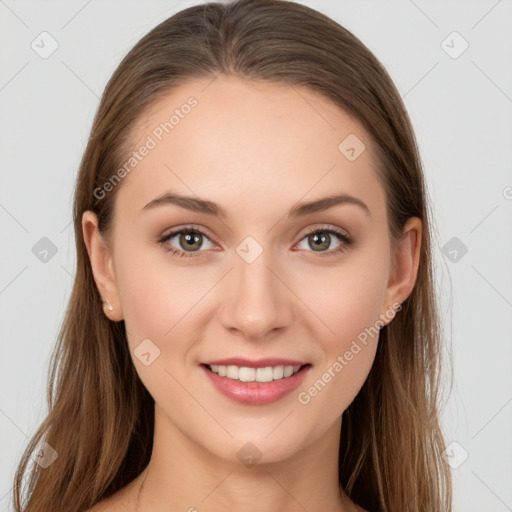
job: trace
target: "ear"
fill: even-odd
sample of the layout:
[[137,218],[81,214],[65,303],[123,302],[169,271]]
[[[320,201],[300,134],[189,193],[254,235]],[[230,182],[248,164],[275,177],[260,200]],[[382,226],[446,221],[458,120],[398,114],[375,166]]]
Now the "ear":
[[112,257],[107,243],[101,235],[98,229],[98,224],[97,215],[91,211],[85,211],[82,217],[82,229],[85,243],[91,264],[94,279],[97,287],[102,298],[108,300],[113,308],[110,311],[104,304],[104,311],[107,317],[114,321],[119,321],[123,320],[123,316],[115,277]]
[[[398,243],[392,258],[392,263],[383,305],[383,309],[389,311],[393,304],[397,305],[403,303],[411,293],[415,285],[419,264],[422,239],[422,221],[417,217],[410,217],[404,225],[403,234]],[[385,326],[394,318],[388,313],[389,320],[384,323]]]

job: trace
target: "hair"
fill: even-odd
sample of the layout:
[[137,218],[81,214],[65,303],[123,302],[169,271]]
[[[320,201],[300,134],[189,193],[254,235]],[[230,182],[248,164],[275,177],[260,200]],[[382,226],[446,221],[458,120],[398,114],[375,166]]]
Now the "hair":
[[[412,126],[398,91],[383,66],[357,37],[328,17],[308,7],[285,0],[242,0],[229,3],[207,3],[189,7],[166,19],[139,40],[121,61],[104,90],[80,165],[74,196],[74,224],[77,260],[76,273],[67,310],[49,366],[48,413],[25,450],[17,468],[13,490],[14,503],[18,512],[82,512],[118,491],[141,473],[149,462],[153,444],[154,400],[139,378],[130,356],[124,322],[112,322],[105,316],[84,241],[81,219],[87,209],[97,213],[100,233],[109,234],[118,186],[99,200],[93,192],[107,182],[130,153],[133,131],[144,112],[179,86],[190,80],[224,75],[305,87],[320,94],[358,120],[371,137],[376,149],[378,177],[385,191],[391,247],[396,247],[408,218],[417,216],[422,222],[420,261],[415,287],[392,322],[381,329],[375,360],[363,387],[343,414],[339,451],[339,482],[353,501],[372,512],[443,512],[451,510],[452,484],[449,466],[442,456],[444,442],[439,422],[442,332],[432,265],[432,225],[420,157]],[[29,462],[44,441],[59,453],[57,459],[45,469]]]

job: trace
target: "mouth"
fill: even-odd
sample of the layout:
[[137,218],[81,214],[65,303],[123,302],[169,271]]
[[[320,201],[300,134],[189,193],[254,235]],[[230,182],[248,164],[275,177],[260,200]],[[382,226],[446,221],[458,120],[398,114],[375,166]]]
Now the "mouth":
[[[277,401],[290,393],[302,383],[312,365],[308,363],[301,363],[297,361],[272,360],[273,364],[269,364],[269,360],[263,363],[237,360],[238,364],[218,364],[219,362],[226,363],[235,363],[233,359],[208,363],[204,363],[200,365],[208,379],[221,394],[236,402],[248,405],[264,405]],[[275,361],[279,362],[296,363],[300,364],[275,364]]]
[[210,372],[217,374],[218,376],[242,382],[252,382],[265,383],[288,378],[296,374],[302,369],[310,365],[309,363],[302,365],[280,365],[260,367],[253,367],[233,365],[213,365],[203,364]]

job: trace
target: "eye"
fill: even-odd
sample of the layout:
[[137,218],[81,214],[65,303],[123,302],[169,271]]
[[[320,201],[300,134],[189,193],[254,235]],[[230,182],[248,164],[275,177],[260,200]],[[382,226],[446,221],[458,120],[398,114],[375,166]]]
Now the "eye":
[[[300,243],[304,241],[314,250],[311,252],[318,252],[325,253],[328,255],[336,254],[345,251],[353,243],[353,239],[346,233],[334,228],[318,228],[308,232],[303,238]],[[333,239],[332,234],[342,242],[337,247],[333,248],[330,246]],[[331,248],[330,250],[323,250]]]
[[[200,249],[206,240],[210,245],[205,248],[210,250],[213,244],[208,236],[200,229],[193,226],[187,226],[187,227],[172,231],[163,235],[158,241],[163,246],[165,250],[180,258],[183,257],[197,257],[201,251]],[[353,243],[353,239],[346,233],[334,228],[317,228],[308,232],[301,240],[299,244],[305,240],[313,250],[312,252],[323,253],[330,255],[336,254],[346,250]],[[336,248],[330,248],[333,239],[332,234],[341,242]]]
[[[163,246],[166,251],[170,252],[178,257],[193,257],[197,256],[194,252],[203,252],[199,250],[206,239],[210,244],[210,249],[212,242],[205,233],[199,229],[189,226],[189,227],[173,231],[164,235],[159,241]],[[174,244],[178,245],[178,248],[174,247],[171,244],[175,238]]]

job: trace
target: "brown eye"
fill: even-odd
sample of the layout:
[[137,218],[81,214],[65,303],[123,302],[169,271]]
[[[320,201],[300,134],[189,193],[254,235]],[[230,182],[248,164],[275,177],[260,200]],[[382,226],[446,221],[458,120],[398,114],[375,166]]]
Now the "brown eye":
[[181,234],[178,239],[181,248],[190,249],[193,251],[197,251],[201,247],[202,243],[202,234],[197,233],[193,232],[189,232]]
[[329,249],[331,241],[331,236],[324,232],[318,232],[308,236],[308,242],[312,248],[316,251],[317,250]]
[[211,248],[212,243],[208,237],[200,230],[183,229],[181,230],[177,230],[167,234],[159,240],[166,250],[180,256],[194,256],[194,252],[198,253],[203,252],[201,249],[206,241],[211,244],[207,249]]
[[[346,234],[333,229],[317,229],[306,234],[301,243],[305,242],[307,245],[306,249],[311,248],[312,252],[332,254],[333,253],[337,253],[345,250],[352,243],[352,239]],[[330,246],[335,241],[336,237],[339,241],[339,244],[334,247]]]

